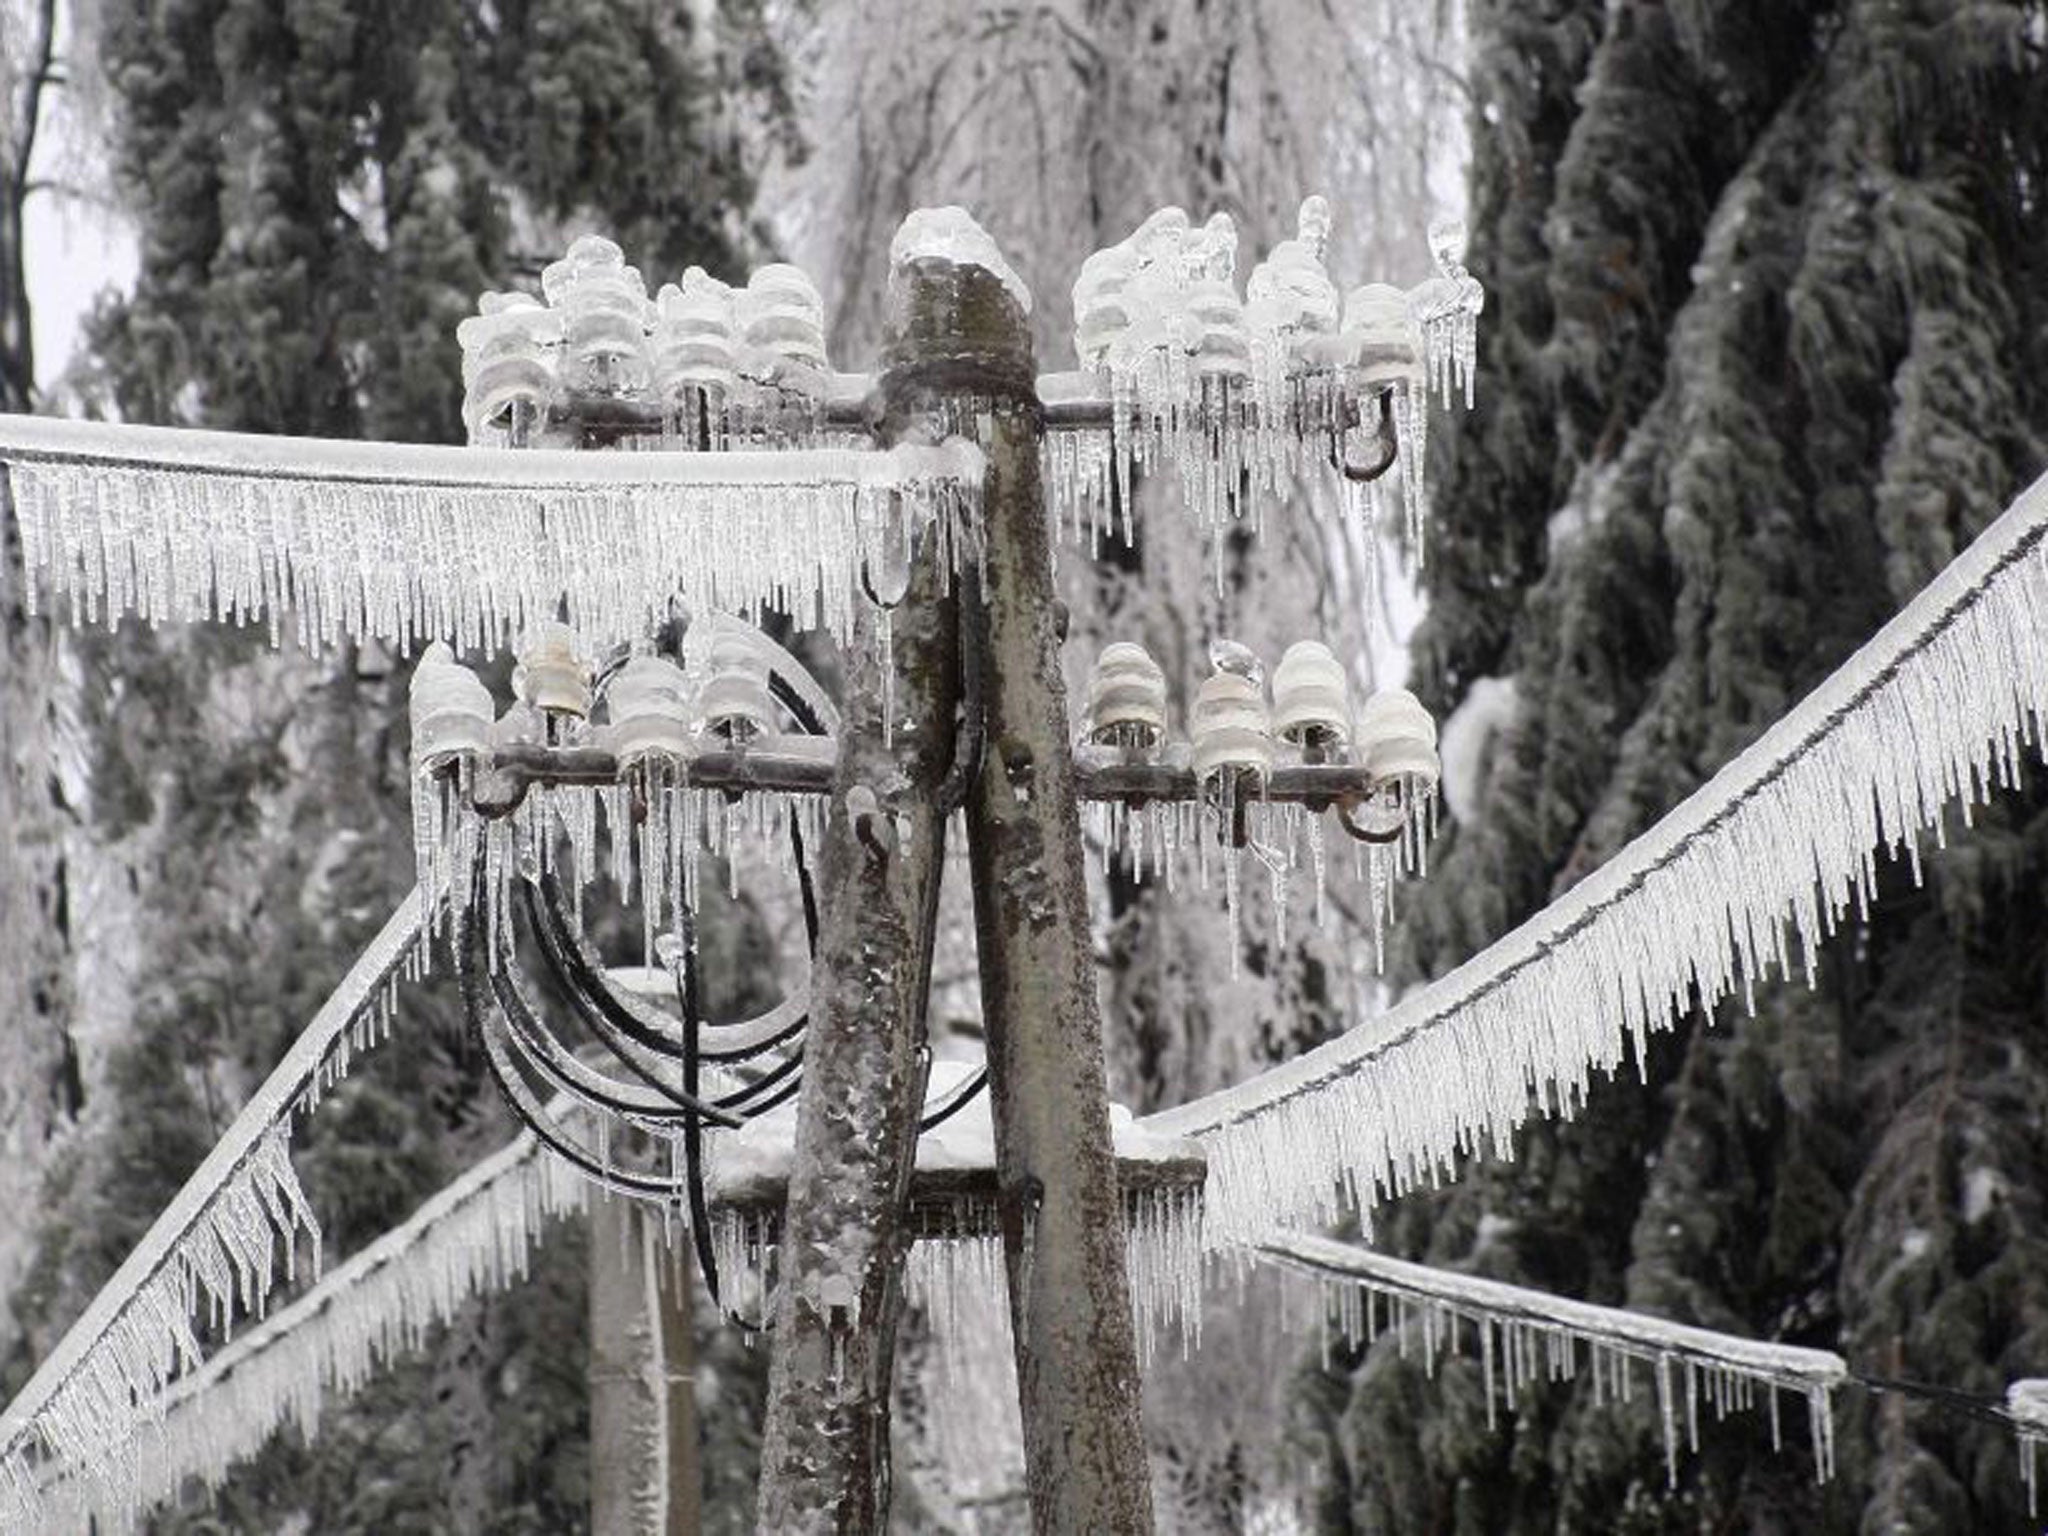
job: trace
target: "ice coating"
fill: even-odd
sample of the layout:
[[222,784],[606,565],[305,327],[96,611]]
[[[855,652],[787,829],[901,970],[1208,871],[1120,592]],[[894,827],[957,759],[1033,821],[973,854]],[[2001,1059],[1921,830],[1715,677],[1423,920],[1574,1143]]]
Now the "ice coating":
[[1028,317],[1033,303],[1028,288],[1003,256],[995,241],[964,208],[952,204],[939,207],[917,209],[907,216],[892,239],[890,249],[891,272],[899,271],[913,262],[929,259],[979,267],[994,276]]
[[416,893],[404,901],[154,1224],[0,1416],[0,1522],[25,1532],[48,1530],[35,1487],[49,1473],[88,1478],[118,1506],[134,1475],[133,1437],[160,1408],[167,1382],[198,1364],[203,1352],[195,1314],[204,1309],[215,1328],[223,1328],[238,1308],[260,1316],[272,1288],[292,1272],[302,1250],[314,1273],[319,1271],[319,1228],[288,1158],[292,1116],[316,1106],[324,1092],[345,1075],[355,1055],[389,1036],[397,978],[421,975],[426,908]]
[[782,450],[724,454],[470,449],[287,438],[0,415],[0,462],[7,463],[35,603],[39,584],[77,621],[111,623],[130,611],[152,622],[266,622],[280,642],[288,614],[309,649],[372,636],[406,648],[437,638],[484,650],[566,605],[570,620],[594,645],[634,638],[680,598],[694,611],[757,615],[770,606],[845,640],[851,633],[859,567],[889,539],[934,529],[945,561],[978,561],[981,452],[967,441],[879,450]]
[[2009,1387],[2006,1400],[2006,1413],[2013,1423],[2018,1439],[2022,1476],[2028,1491],[2030,1517],[2038,1516],[2038,1460],[2042,1447],[2048,1444],[2048,1378],[2019,1380]]
[[1832,1391],[1849,1380],[1845,1361],[1831,1352],[1736,1336],[1619,1308],[1594,1305],[1524,1287],[1394,1259],[1351,1243],[1291,1233],[1262,1242],[1258,1256],[1287,1275],[1306,1279],[1327,1352],[1333,1315],[1342,1341],[1354,1350],[1383,1332],[1395,1332],[1402,1353],[1418,1348],[1431,1375],[1438,1360],[1459,1350],[1461,1331],[1476,1335],[1483,1364],[1488,1426],[1495,1426],[1497,1403],[1514,1413],[1519,1390],[1532,1383],[1576,1377],[1582,1355],[1588,1360],[1595,1402],[1630,1400],[1638,1366],[1659,1403],[1669,1484],[1676,1487],[1681,1436],[1698,1453],[1702,1402],[1720,1417],[1751,1406],[1758,1388],[1766,1393],[1775,1446],[1783,1442],[1778,1393],[1787,1391],[1804,1400],[1817,1481],[1827,1482],[1835,1472]]
[[[1469,404],[1476,318],[1484,296],[1462,266],[1447,266],[1463,249],[1455,224],[1442,223],[1431,232],[1440,274],[1412,292],[1376,283],[1354,288],[1344,301],[1325,266],[1333,215],[1327,199],[1313,195],[1301,204],[1294,232],[1254,267],[1242,299],[1234,286],[1239,238],[1229,215],[1218,212],[1197,228],[1177,206],[1159,209],[1124,239],[1086,258],[1073,286],[1075,351],[1082,370],[1102,374],[1112,400],[1110,432],[1071,429],[1048,433],[1041,455],[1057,528],[1099,540],[1108,529],[1110,505],[1122,506],[1127,543],[1134,481],[1171,467],[1189,511],[1217,553],[1216,580],[1223,581],[1219,534],[1228,523],[1244,518],[1261,530],[1265,506],[1342,463],[1341,496],[1371,543],[1390,500],[1405,514],[1408,552],[1420,562],[1428,494],[1426,485],[1428,388],[1434,382],[1447,404],[1453,380],[1464,383]],[[1382,412],[1395,446],[1392,467],[1369,438],[1382,431]]]

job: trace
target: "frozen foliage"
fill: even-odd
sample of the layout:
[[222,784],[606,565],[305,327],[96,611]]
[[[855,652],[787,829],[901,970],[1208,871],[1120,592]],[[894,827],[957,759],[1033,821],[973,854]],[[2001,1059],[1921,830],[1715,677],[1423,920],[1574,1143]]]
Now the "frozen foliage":
[[1668,1479],[1676,1487],[1681,1414],[1686,1444],[1698,1452],[1700,1405],[1709,1404],[1718,1418],[1751,1406],[1758,1387],[1766,1392],[1775,1446],[1782,1444],[1778,1392],[1792,1392],[1805,1399],[1817,1478],[1825,1482],[1835,1470],[1831,1392],[1848,1378],[1844,1360],[1832,1353],[1729,1335],[1623,1309],[1599,1306],[1505,1283],[1394,1259],[1354,1245],[1311,1236],[1286,1234],[1262,1243],[1259,1256],[1296,1276],[1307,1276],[1327,1354],[1332,1314],[1347,1347],[1369,1342],[1383,1329],[1394,1332],[1402,1354],[1419,1347],[1430,1375],[1438,1358],[1461,1348],[1461,1324],[1473,1330],[1482,1360],[1489,1427],[1494,1423],[1497,1393],[1512,1414],[1519,1391],[1531,1383],[1577,1377],[1583,1349],[1597,1401],[1629,1401],[1635,1391],[1634,1366],[1645,1365],[1660,1410]]
[[666,615],[670,602],[754,616],[769,608],[848,639],[859,564],[934,526],[951,559],[975,557],[982,458],[974,445],[721,454],[485,450],[353,443],[6,417],[0,420],[0,459],[7,462],[28,572],[81,624],[132,612],[148,621],[267,621],[275,638],[292,611],[299,642],[313,648],[371,636],[408,647],[433,637],[484,649],[561,609],[592,640],[629,639]]
[[1110,431],[1075,430],[1049,434],[1043,454],[1055,525],[1098,541],[1119,506],[1128,544],[1135,477],[1172,467],[1190,512],[1213,543],[1229,523],[1248,514],[1262,527],[1264,505],[1325,464],[1344,471],[1349,503],[1370,535],[1383,510],[1380,482],[1370,477],[1376,421],[1383,411],[1391,424],[1408,547],[1420,558],[1426,505],[1427,411],[1431,384],[1447,406],[1457,383],[1470,406],[1482,288],[1463,266],[1463,225],[1441,220],[1430,232],[1439,274],[1411,292],[1371,283],[1342,298],[1323,264],[1332,222],[1327,200],[1314,195],[1301,204],[1295,237],[1281,241],[1251,273],[1242,298],[1235,289],[1238,237],[1230,215],[1218,212],[1197,229],[1179,207],[1160,208],[1126,239],[1089,256],[1073,285],[1074,342],[1083,380],[1106,379],[1112,407]]
[[323,1276],[316,1286],[170,1384],[125,1453],[134,1465],[118,1482],[73,1477],[45,1491],[45,1519],[99,1519],[102,1528],[127,1529],[151,1506],[174,1498],[189,1477],[212,1489],[288,1421],[311,1442],[330,1394],[347,1396],[393,1359],[421,1348],[430,1329],[450,1319],[475,1297],[525,1280],[531,1256],[552,1219],[584,1209],[589,1187],[567,1164],[543,1154],[532,1136],[524,1136],[444,1188],[401,1224]]
[[319,1268],[319,1230],[288,1157],[291,1115],[313,1108],[326,1088],[345,1074],[352,1055],[389,1031],[395,979],[421,965],[422,906],[416,895],[404,902],[168,1207],[0,1417],[0,1497],[13,1490],[13,1505],[0,1504],[0,1529],[45,1530],[32,1490],[45,1478],[85,1475],[116,1508],[127,1502],[135,1470],[134,1435],[160,1409],[167,1384],[199,1366],[203,1352],[193,1316],[203,1305],[223,1332],[238,1311],[260,1315],[275,1280],[279,1251],[290,1275],[303,1237],[314,1272]]
[[1201,1137],[1210,1149],[1208,1232],[1219,1243],[1258,1241],[1275,1222],[1334,1219],[1345,1195],[1369,1212],[1377,1199],[1441,1179],[1458,1154],[1511,1156],[1513,1131],[1537,1108],[1570,1115],[1583,1103],[1593,1069],[1611,1073],[1697,996],[1708,1007],[1739,990],[1748,1001],[1760,976],[1803,964],[1810,980],[1818,946],[1850,908],[1868,904],[1879,850],[1905,851],[1918,870],[1917,835],[1940,827],[1950,800],[1969,808],[2012,779],[2048,705],[2048,658],[2038,641],[2048,623],[2048,481],[2037,483],[1830,679],[1685,802],[1550,907],[1384,1016],[1253,1080],[1151,1118],[1160,1132]]

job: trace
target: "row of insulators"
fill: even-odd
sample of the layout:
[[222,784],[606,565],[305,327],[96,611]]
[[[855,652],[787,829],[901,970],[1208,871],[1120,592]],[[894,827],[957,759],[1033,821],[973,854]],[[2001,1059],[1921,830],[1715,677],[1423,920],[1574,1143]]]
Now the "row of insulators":
[[1313,338],[1339,338],[1336,356],[1357,356],[1361,347],[1408,349],[1419,371],[1423,352],[1422,321],[1464,300],[1464,225],[1444,219],[1431,227],[1430,240],[1441,274],[1411,292],[1386,284],[1362,284],[1342,299],[1324,264],[1331,219],[1327,200],[1311,195],[1300,207],[1295,238],[1281,241],[1252,272],[1242,301],[1234,286],[1238,238],[1231,216],[1218,212],[1197,229],[1178,206],[1155,211],[1131,236],[1087,258],[1073,288],[1076,351],[1083,369],[1131,367],[1156,351],[1185,355],[1197,376],[1242,380],[1252,373],[1254,336],[1268,337],[1293,362]]
[[542,273],[543,300],[519,291],[482,294],[478,313],[458,325],[465,386],[465,415],[473,432],[521,407],[537,410],[557,394],[639,396],[672,402],[691,388],[714,394],[732,392],[743,378],[813,397],[822,394],[827,363],[822,300],[814,284],[799,268],[778,262],[755,270],[745,287],[736,289],[693,267],[649,301],[640,272],[609,239],[586,235]]
[[[623,764],[654,756],[682,759],[701,749],[705,737],[738,746],[781,730],[770,687],[770,662],[747,630],[738,626],[717,629],[692,672],[663,655],[633,654],[595,690],[591,659],[579,636],[565,625],[549,622],[530,628],[515,651],[514,694],[528,712],[523,721],[505,717],[512,725],[552,725],[552,736],[610,748]],[[421,657],[411,682],[410,705],[414,760],[430,766],[458,755],[484,753],[507,735],[489,688],[474,671],[458,662],[445,642],[434,642]],[[592,728],[592,716],[601,701],[606,720]]]
[[[1353,712],[1348,673],[1326,644],[1310,640],[1290,646],[1275,669],[1269,701],[1262,667],[1245,647],[1222,641],[1210,653],[1214,670],[1200,685],[1187,715],[1191,765],[1199,782],[1237,774],[1270,775],[1280,744],[1295,749],[1305,762],[1356,763],[1377,779],[1405,778],[1427,788],[1440,778],[1436,722],[1411,692],[1398,688],[1379,690]],[[1162,668],[1141,645],[1117,641],[1101,651],[1088,687],[1087,732],[1091,740],[1145,761],[1157,758],[1168,738],[1167,684]]]

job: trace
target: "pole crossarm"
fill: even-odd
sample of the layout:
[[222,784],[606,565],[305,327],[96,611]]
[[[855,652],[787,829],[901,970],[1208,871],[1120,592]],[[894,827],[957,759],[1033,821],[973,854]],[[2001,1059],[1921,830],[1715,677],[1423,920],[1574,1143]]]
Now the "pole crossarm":
[[1616,1071],[1632,1045],[1640,1067],[1649,1030],[1667,1028],[1696,1001],[1708,1008],[1738,989],[1749,999],[1759,976],[1795,967],[1785,919],[1792,919],[1810,978],[1820,943],[1853,905],[1863,911],[1874,893],[1876,852],[1904,849],[1918,870],[1917,834],[1939,830],[1949,802],[1968,807],[2016,778],[2026,744],[2039,749],[2048,696],[2048,477],[2034,484],[1894,618],[1798,706],[1673,810],[1557,901],[1385,1014],[1253,1079],[1149,1118],[1151,1130],[1206,1140],[1211,1152],[1207,1234],[1221,1244],[1256,1242],[1276,1223],[1335,1220],[1344,1193],[1363,1207],[1451,1172],[1456,1154],[1506,1153],[1510,1135],[1535,1109],[1570,1114],[1584,1101],[1592,1070]]
[[369,1044],[381,1004],[404,967],[414,962],[425,935],[425,906],[416,890],[404,900],[172,1201],[0,1416],[0,1529],[39,1529],[34,1492],[40,1469],[53,1462],[79,1469],[118,1490],[134,1432],[173,1378],[200,1365],[192,1313],[203,1299],[223,1319],[239,1307],[259,1312],[273,1280],[271,1246],[282,1235],[288,1256],[297,1232],[309,1237],[317,1272],[319,1229],[289,1163],[287,1142],[293,1112],[309,1107],[345,1071],[348,1054]]
[[[712,750],[688,759],[683,768],[691,788],[739,793],[772,792],[821,795],[831,792],[836,747],[829,738],[789,736],[742,750]],[[529,743],[496,747],[477,772],[476,803],[497,814],[511,809],[530,786],[602,785],[619,781],[624,771],[617,755],[597,746],[551,747]],[[1075,785],[1080,801],[1195,803],[1205,795],[1190,764],[1127,762],[1108,752],[1083,748],[1076,756]],[[1373,797],[1391,782],[1354,764],[1284,764],[1275,768],[1255,798],[1276,803],[1294,803],[1319,811]]]

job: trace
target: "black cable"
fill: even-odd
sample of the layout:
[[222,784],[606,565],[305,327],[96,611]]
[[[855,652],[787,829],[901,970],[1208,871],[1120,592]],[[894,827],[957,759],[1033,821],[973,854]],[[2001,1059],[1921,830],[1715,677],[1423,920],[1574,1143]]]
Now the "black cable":
[[987,1083],[987,1069],[985,1064],[975,1070],[963,1087],[956,1091],[955,1095],[938,1109],[919,1120],[918,1127],[920,1135],[932,1129],[954,1116],[980,1093]]

